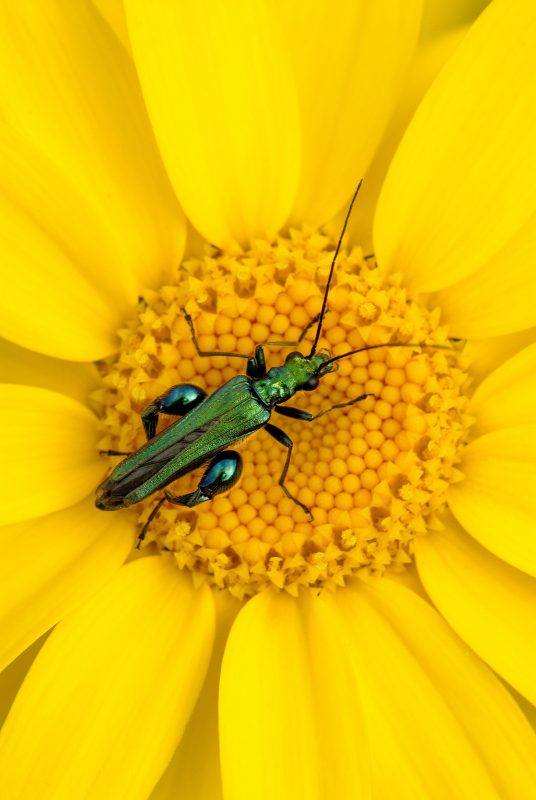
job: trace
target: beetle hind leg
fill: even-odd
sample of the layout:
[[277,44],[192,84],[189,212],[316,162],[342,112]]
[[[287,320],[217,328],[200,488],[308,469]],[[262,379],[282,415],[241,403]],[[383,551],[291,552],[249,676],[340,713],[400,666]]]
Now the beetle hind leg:
[[178,497],[166,490],[152,510],[144,524],[138,538],[136,546],[139,550],[149,527],[159,512],[162,505],[166,500],[174,504],[193,507],[203,502],[210,500],[216,495],[229,490],[238,480],[242,471],[242,458],[235,450],[224,451],[213,458],[208,465],[201,479],[198,487],[195,491]]
[[141,415],[142,420],[148,441],[155,436],[159,415],[162,413],[177,416],[184,416],[201,402],[206,396],[206,392],[200,388],[192,384],[180,384],[172,387],[165,392],[148,405]]
[[172,503],[189,507],[193,507],[199,504],[212,499],[216,495],[229,490],[238,480],[242,471],[242,458],[235,450],[224,451],[213,458],[206,469],[196,490],[190,493],[180,496],[174,495],[167,491],[165,496]]

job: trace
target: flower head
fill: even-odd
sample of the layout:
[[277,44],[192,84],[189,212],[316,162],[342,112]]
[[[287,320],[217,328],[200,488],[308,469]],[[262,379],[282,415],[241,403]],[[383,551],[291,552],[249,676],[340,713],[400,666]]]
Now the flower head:
[[[272,4],[124,4],[127,27],[117,37],[90,3],[79,0],[0,11],[3,243],[6,271],[0,327],[7,378],[0,395],[5,418],[3,496],[2,665],[7,665],[55,624],[12,704],[0,738],[0,769],[8,795],[218,798],[431,796],[527,797],[534,783],[534,735],[518,704],[494,672],[530,701],[536,698],[531,630],[535,597],[532,487],[535,475],[533,250],[536,242],[535,86],[536,19],[529,2],[496,0],[475,24],[421,103],[393,159],[376,205],[371,254],[350,230],[337,258],[325,316],[316,324],[340,230],[334,219],[369,166],[400,93],[418,32],[419,3],[315,5],[306,18]],[[146,439],[140,415],[150,403],[159,436],[181,451],[201,433],[210,453],[168,488],[176,495],[198,499],[209,456],[237,443],[252,414],[264,413],[241,443],[242,476],[232,488],[203,502],[156,505],[154,492],[127,509],[105,514],[94,507],[94,490],[116,463],[98,451],[139,451]],[[155,401],[176,384],[195,384],[200,397],[218,398],[263,344],[271,373],[261,374],[259,355],[238,402],[196,406],[173,429]],[[266,399],[288,391],[287,344],[307,355],[316,350],[335,367],[284,406]],[[24,672],[24,654],[2,676]]]

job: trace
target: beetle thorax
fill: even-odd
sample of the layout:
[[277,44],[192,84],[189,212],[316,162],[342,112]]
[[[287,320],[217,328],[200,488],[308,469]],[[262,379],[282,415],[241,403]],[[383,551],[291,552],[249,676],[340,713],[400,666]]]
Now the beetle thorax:
[[286,363],[278,367],[274,367],[269,370],[265,378],[254,381],[254,388],[256,393],[265,404],[271,407],[288,400],[297,392],[306,388],[309,381],[316,376],[320,363],[317,356],[311,358],[304,356],[287,359]]
[[294,372],[286,365],[271,368],[268,372],[265,378],[253,381],[254,390],[264,404],[270,407],[283,402],[291,398],[298,390],[298,384]]

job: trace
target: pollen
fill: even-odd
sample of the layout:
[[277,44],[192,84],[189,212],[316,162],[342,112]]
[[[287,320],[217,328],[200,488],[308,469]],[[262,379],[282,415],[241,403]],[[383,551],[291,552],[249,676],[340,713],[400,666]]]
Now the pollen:
[[[284,488],[279,484],[288,450],[263,429],[236,444],[244,463],[241,478],[232,489],[192,508],[164,503],[148,529],[143,547],[172,552],[178,568],[190,570],[196,579],[245,598],[270,585],[296,595],[302,587],[335,589],[358,572],[376,575],[388,571],[401,572],[412,562],[415,539],[440,526],[448,484],[461,478],[456,466],[471,423],[466,413],[467,376],[463,353],[450,339],[437,309],[424,308],[401,284],[400,276],[387,276],[358,247],[340,252],[318,346],[336,356],[371,345],[383,345],[338,360],[337,369],[321,378],[317,390],[298,393],[286,404],[316,414],[365,394],[370,395],[357,403],[330,411],[311,423],[272,414],[272,421],[294,441]],[[204,257],[187,260],[179,268],[174,283],[142,294],[137,315],[120,333],[120,354],[100,364],[102,385],[92,398],[102,421],[99,448],[131,452],[145,443],[140,415],[146,406],[172,386],[188,381],[211,393],[238,374],[246,372],[243,358],[197,354],[182,308],[192,316],[200,350],[253,355],[256,345],[264,345],[268,368],[282,365],[290,350],[280,342],[295,342],[320,309],[336,241],[331,236],[303,228],[271,241],[255,241],[247,251],[222,252],[208,245]],[[195,491],[203,474],[201,467],[168,487],[174,495]],[[138,505],[140,531],[159,498],[156,494]],[[308,355],[316,329],[312,325],[296,350]],[[176,420],[161,415],[158,432]]]

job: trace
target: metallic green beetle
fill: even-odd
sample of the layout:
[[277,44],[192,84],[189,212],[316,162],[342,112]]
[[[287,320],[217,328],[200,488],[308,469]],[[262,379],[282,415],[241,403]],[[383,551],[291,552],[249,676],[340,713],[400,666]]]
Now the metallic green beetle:
[[[335,362],[358,352],[387,345],[366,346],[332,358],[328,352],[317,350],[335,265],[354,202],[361,186],[361,181],[350,204],[331,265],[320,313],[305,327],[297,343],[280,342],[272,344],[297,346],[311,327],[316,323],[316,333],[308,356],[293,350],[287,357],[283,365],[267,370],[263,347],[258,345],[252,358],[241,354],[200,351],[191,316],[183,309],[197,353],[201,356],[234,356],[247,359],[247,374],[234,377],[209,396],[200,388],[190,383],[174,386],[150,404],[141,415],[148,441],[144,446],[118,464],[97,490],[96,507],[102,510],[114,510],[127,507],[139,502],[200,466],[207,466],[196,490],[181,496],[172,495],[167,489],[151,513],[140,534],[139,542],[143,539],[148,527],[164,500],[191,508],[231,488],[239,478],[242,470],[242,460],[237,451],[226,449],[262,427],[288,450],[279,483],[286,495],[312,517],[310,509],[293,496],[284,484],[291,458],[293,442],[285,432],[269,422],[273,411],[290,418],[311,421],[336,408],[342,408],[361,401],[369,395],[363,394],[347,402],[335,405],[314,416],[306,411],[282,405],[300,390],[311,391],[317,387],[320,378],[333,370]],[[183,417],[155,436],[159,413]],[[392,343],[390,347],[415,345]],[[107,451],[111,454],[125,454]]]
[[[293,443],[284,431],[269,422],[273,410],[285,416],[310,421],[317,418],[308,412],[293,408],[279,406],[300,390],[313,390],[318,384],[318,378],[333,369],[329,354],[321,352],[307,356],[292,351],[283,365],[266,371],[263,347],[257,346],[254,357],[248,359],[247,373],[233,378],[209,396],[196,386],[187,384],[174,387],[151,403],[142,416],[148,442],[139,450],[122,461],[98,489],[96,504],[101,510],[114,510],[135,504],[182,476],[210,461],[196,491],[182,496],[165,495],[169,501],[186,506],[194,506],[230,489],[240,476],[242,465],[240,454],[226,448],[263,427],[288,450],[286,461],[279,481],[286,494],[308,513],[309,509],[290,494],[284,483],[290,460]],[[158,435],[154,434],[159,413],[185,415]],[[367,395],[363,396],[335,407],[352,404]]]

